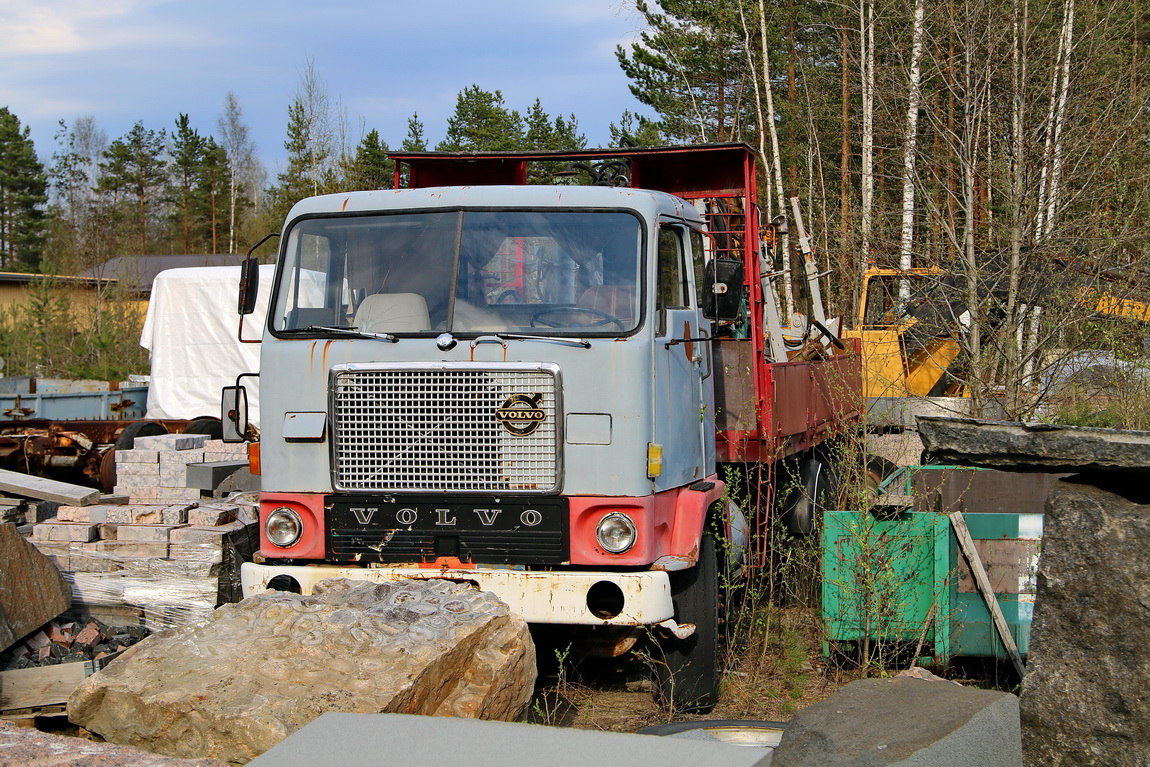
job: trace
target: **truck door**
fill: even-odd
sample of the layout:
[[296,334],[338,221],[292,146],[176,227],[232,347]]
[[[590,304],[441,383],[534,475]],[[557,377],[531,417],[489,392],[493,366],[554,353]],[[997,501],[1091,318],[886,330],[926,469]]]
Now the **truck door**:
[[652,349],[655,400],[652,442],[663,447],[663,471],[655,481],[655,491],[682,486],[708,475],[710,463],[704,453],[704,428],[714,420],[704,395],[703,376],[709,350],[704,342],[688,340],[701,338],[700,316],[690,281],[687,230],[683,225],[664,223],[658,229],[655,289],[655,342]]

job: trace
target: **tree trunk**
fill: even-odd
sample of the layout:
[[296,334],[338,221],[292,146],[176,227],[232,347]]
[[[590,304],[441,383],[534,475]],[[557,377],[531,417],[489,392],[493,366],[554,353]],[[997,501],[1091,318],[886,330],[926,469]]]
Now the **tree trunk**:
[[[911,269],[913,264],[917,145],[917,127],[921,93],[921,67],[925,22],[925,0],[915,0],[908,101],[904,139],[902,214],[900,246],[900,269]],[[909,285],[904,281],[900,288],[900,295],[904,300],[909,297]]]
[[873,222],[874,162],[874,53],[874,15],[873,0],[860,0],[860,56],[862,99],[861,176],[860,244],[862,268],[866,268],[870,253]]

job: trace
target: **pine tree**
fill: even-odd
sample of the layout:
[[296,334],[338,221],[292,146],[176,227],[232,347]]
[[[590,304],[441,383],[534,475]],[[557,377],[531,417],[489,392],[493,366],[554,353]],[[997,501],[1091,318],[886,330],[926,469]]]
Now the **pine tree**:
[[130,215],[124,210],[124,216],[132,219],[140,255],[147,253],[150,235],[166,178],[167,162],[164,156],[166,133],[162,130],[157,132],[147,129],[138,121],[128,134],[112,143],[104,153],[104,160],[101,164],[103,175],[100,180],[100,189],[111,194],[114,212],[118,212],[123,204],[130,201],[134,210]]
[[662,14],[643,0],[637,0],[636,7],[649,26],[628,53],[621,45],[615,51],[622,70],[633,81],[629,89],[640,102],[654,109],[660,116],[659,127],[664,136],[675,141],[700,142],[743,140],[754,127],[753,104],[744,39],[737,13],[729,3],[716,3],[711,0],[661,0]]
[[438,151],[512,151],[522,148],[524,140],[524,122],[518,112],[506,108],[504,97],[500,91],[488,92],[473,84],[458,94],[456,110],[453,116],[448,119],[448,129],[444,141],[437,145]]
[[388,158],[389,146],[380,137],[378,131],[373,129],[366,134],[356,148],[355,154],[346,160],[344,171],[344,186],[350,190],[371,190],[392,188],[394,179],[394,162]]
[[0,107],[0,264],[9,268],[17,265],[35,271],[39,269],[44,241],[47,233],[44,206],[47,201],[47,176],[43,166],[36,155],[28,126],[21,128],[19,119],[5,107]]
[[417,112],[408,119],[408,131],[406,136],[400,147],[403,152],[420,152],[427,151],[428,147],[424,132],[424,124],[419,120]]
[[191,126],[188,115],[181,112],[175,123],[175,130],[172,136],[171,159],[172,182],[171,187],[171,198],[174,204],[173,212],[182,241],[184,253],[191,253],[202,244],[202,219],[198,218],[199,198],[203,195],[199,185],[207,144],[206,140]]
[[[197,172],[197,182],[202,192],[197,198],[197,215],[206,228],[211,254],[221,253],[221,233],[232,230],[224,228],[232,218],[229,214],[231,210],[238,212],[252,205],[246,197],[232,197],[232,163],[224,147],[216,143],[214,138],[208,137],[205,141],[203,154]],[[229,252],[234,252],[234,248],[229,244]]]
[[629,146],[658,146],[665,143],[658,126],[657,122],[626,110],[622,114],[618,125],[612,122],[609,126],[612,146],[620,147]]

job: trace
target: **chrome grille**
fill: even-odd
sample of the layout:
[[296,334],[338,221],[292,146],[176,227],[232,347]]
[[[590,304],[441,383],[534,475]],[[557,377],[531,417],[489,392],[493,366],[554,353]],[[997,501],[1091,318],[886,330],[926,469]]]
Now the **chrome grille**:
[[[336,489],[346,491],[544,492],[558,489],[557,384],[553,369],[460,365],[446,363],[440,366],[383,368],[348,365],[333,369],[332,388]],[[542,395],[539,407],[545,414],[537,429],[527,436],[512,435],[496,418],[496,412],[514,395]]]

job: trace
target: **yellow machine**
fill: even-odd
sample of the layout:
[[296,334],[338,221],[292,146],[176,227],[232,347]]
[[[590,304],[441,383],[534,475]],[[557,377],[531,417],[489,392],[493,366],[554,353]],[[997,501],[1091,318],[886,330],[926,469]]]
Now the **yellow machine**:
[[922,412],[922,406],[910,406],[910,398],[929,406],[930,411],[968,412],[968,395],[963,385],[947,374],[959,356],[961,348],[948,326],[962,319],[948,319],[956,316],[957,311],[940,288],[946,271],[935,267],[906,270],[872,267],[864,271],[857,328],[843,330],[843,337],[861,339],[864,395],[868,398],[872,415],[890,414],[894,424],[913,425],[913,412]]

